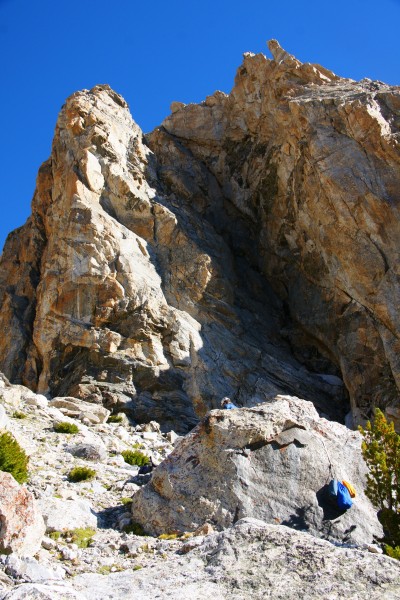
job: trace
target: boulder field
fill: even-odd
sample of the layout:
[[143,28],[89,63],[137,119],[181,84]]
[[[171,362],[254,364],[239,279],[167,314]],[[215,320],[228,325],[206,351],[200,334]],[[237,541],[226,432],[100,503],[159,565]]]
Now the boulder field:
[[[91,413],[85,401],[59,398],[51,401],[20,385],[13,385],[0,376],[2,427],[11,432],[29,454],[29,480],[19,486],[8,473],[0,473],[2,484],[0,499],[0,600],[85,600],[166,599],[191,600],[209,597],[243,600],[250,598],[328,598],[338,600],[344,595],[362,600],[397,599],[400,592],[400,563],[380,554],[374,537],[382,535],[375,513],[364,493],[366,469],[360,454],[360,434],[318,416],[313,404],[288,395],[252,408],[210,412],[188,436],[180,437],[173,432],[163,433],[155,421],[135,426],[121,412],[116,424],[97,419],[97,404]],[[350,480],[358,491],[352,508],[343,514],[326,501],[325,488],[332,474]],[[125,462],[121,454],[128,449],[142,452],[158,465],[151,474],[139,475],[139,467]],[[74,467],[94,469],[94,479],[72,482],[68,477]],[[77,425],[77,433],[57,433],[60,421]],[[85,535],[88,543],[82,545],[77,541]]]

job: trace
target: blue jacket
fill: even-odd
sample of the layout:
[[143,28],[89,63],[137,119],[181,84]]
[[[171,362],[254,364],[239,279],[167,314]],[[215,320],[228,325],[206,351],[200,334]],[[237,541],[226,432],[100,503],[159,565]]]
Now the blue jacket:
[[223,408],[228,410],[233,409],[237,409],[238,407],[231,402],[229,403],[227,403]]

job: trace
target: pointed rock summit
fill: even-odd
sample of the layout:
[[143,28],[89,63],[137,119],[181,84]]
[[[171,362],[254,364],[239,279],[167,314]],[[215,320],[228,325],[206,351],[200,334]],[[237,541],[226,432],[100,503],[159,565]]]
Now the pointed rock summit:
[[125,101],[105,84],[73,94],[66,102],[58,118],[51,156],[40,169],[30,217],[24,226],[9,235],[0,262],[0,368],[10,380],[50,396],[73,397],[127,412],[136,421],[158,420],[165,430],[187,431],[226,394],[241,406],[252,406],[283,393],[311,400],[321,415],[353,425],[364,421],[377,404],[400,425],[399,393],[400,369],[398,300],[400,91],[379,82],[346,80],[317,65],[299,62],[271,39],[272,61],[261,54],[246,54],[229,95],[217,92],[200,104],[172,103],[171,115],[147,137],[133,121]]

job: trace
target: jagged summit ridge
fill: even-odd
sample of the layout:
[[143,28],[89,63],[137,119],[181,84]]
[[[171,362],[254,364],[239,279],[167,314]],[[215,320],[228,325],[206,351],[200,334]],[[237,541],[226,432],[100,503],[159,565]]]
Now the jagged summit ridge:
[[283,392],[311,399],[321,412],[341,421],[349,409],[338,378],[346,385],[355,422],[365,419],[375,402],[398,419],[399,327],[395,301],[398,295],[397,261],[399,236],[398,191],[400,90],[377,82],[355,82],[340,78],[322,67],[299,62],[272,40],[269,45],[274,58],[246,54],[230,95],[217,92],[200,105],[176,103],[170,116],[146,138],[134,123],[124,100],[106,85],[72,94],[59,115],[51,157],[40,169],[31,215],[26,225],[9,236],[2,257],[0,288],[0,321],[6,334],[0,342],[1,368],[10,379],[51,395],[72,395],[129,411],[137,421],[155,417],[166,426],[178,423],[185,430],[227,393],[242,405],[252,405]]

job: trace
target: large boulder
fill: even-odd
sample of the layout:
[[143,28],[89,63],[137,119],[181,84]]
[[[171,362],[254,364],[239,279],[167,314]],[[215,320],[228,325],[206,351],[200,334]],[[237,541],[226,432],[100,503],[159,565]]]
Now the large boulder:
[[39,584],[25,583],[8,592],[0,593],[0,600],[59,600],[63,599],[124,600],[128,597],[132,600],[166,600],[172,597],[176,600],[202,600],[207,597],[216,600],[244,600],[250,598],[257,600],[297,600],[302,597],[310,600],[351,598],[355,600],[398,600],[400,585],[400,563],[387,557],[349,548],[339,548],[327,542],[282,526],[267,524],[254,519],[242,519],[230,529],[201,538],[191,539],[181,548],[180,555],[172,554],[152,564],[150,568],[134,570],[129,569],[103,576],[93,572],[83,573],[71,578],[68,583],[49,581]]
[[[296,398],[279,396],[274,403],[268,403],[249,409],[211,411],[191,433],[179,442],[168,458],[156,469],[150,482],[133,497],[132,508],[133,519],[143,525],[148,532],[156,534],[175,531],[193,531],[206,521],[219,528],[226,528],[242,517],[254,517],[272,523],[279,523],[332,540],[355,543],[365,543],[382,534],[375,510],[364,494],[366,468],[360,452],[360,434],[339,424],[319,418],[313,404]],[[352,509],[342,512],[327,500],[327,486],[332,476],[352,482],[358,492]]]
[[84,500],[61,500],[58,498],[45,498],[39,501],[46,527],[46,532],[61,531],[68,531],[80,528],[97,528],[97,517],[93,512],[90,504]]
[[90,423],[97,424],[106,422],[109,415],[110,415],[110,411],[101,405],[88,402],[72,397],[56,397],[49,402],[49,406],[57,408],[66,416],[82,420],[86,418]]
[[25,487],[18,484],[11,474],[0,471],[0,553],[7,554],[14,553],[25,556],[33,555],[39,550],[42,538],[45,532],[45,527],[44,522],[32,493],[28,491]]

